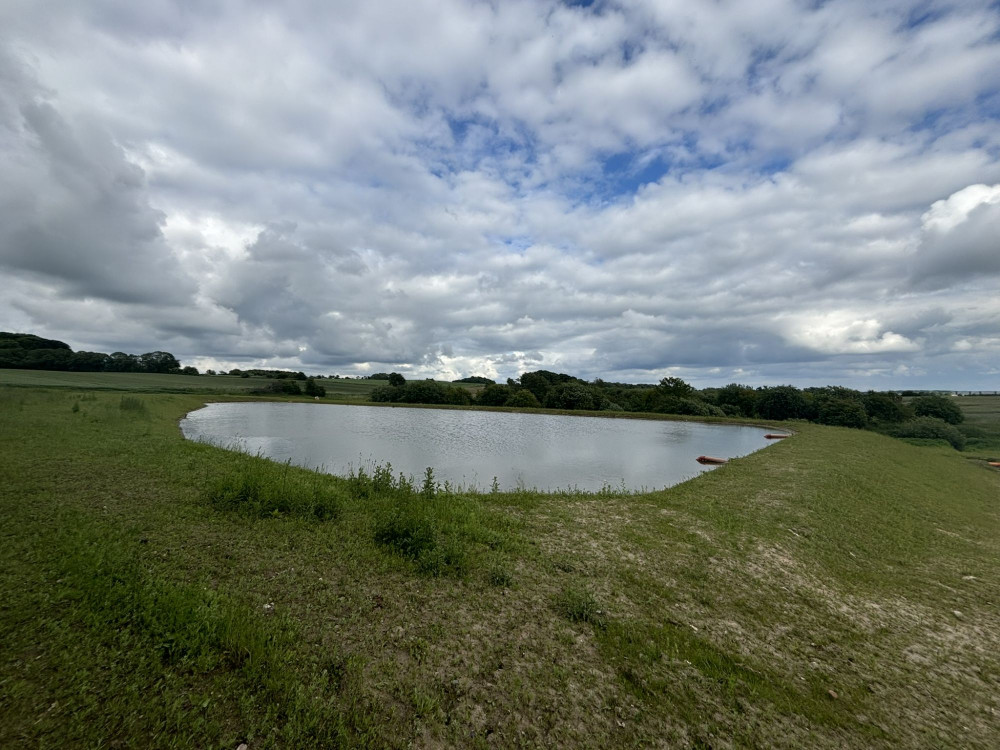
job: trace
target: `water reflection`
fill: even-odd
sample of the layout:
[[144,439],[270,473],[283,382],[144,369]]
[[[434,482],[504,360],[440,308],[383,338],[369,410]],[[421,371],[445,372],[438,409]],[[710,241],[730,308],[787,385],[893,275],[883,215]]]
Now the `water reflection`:
[[427,466],[432,467],[438,480],[487,490],[495,477],[502,490],[523,487],[547,490],[574,488],[593,491],[608,485],[633,489],[656,489],[676,484],[714,467],[698,465],[694,459],[701,454],[728,457],[741,456],[765,446],[764,430],[752,427],[661,421],[428,409],[372,407],[349,405],[268,403],[219,403],[190,413],[180,425],[187,438],[228,446],[237,445],[243,450],[341,475],[365,463],[391,463],[394,471],[420,478]]

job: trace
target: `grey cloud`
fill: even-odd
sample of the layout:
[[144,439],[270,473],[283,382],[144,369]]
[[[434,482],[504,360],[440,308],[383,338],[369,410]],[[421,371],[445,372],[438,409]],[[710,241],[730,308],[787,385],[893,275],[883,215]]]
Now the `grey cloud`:
[[912,280],[919,286],[932,289],[944,288],[957,282],[989,283],[996,288],[997,282],[996,278],[1000,273],[1000,201],[993,203],[981,204],[970,211],[967,217],[958,226],[946,231],[930,230],[923,238],[913,265]]
[[7,90],[7,113],[16,105],[18,116],[7,120],[0,134],[0,144],[6,153],[7,173],[0,191],[0,262],[11,272],[27,273],[50,279],[70,294],[80,297],[91,296],[126,302],[151,301],[168,305],[188,302],[195,288],[163,240],[160,225],[164,215],[150,205],[142,170],[127,161],[123,153],[100,128],[69,124],[52,103],[42,100],[22,78],[22,89]]

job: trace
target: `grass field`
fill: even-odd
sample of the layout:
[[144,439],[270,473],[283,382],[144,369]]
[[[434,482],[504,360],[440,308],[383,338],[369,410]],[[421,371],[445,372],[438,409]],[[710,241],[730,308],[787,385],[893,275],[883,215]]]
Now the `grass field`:
[[965,416],[965,422],[959,427],[968,438],[967,453],[994,460],[1000,460],[1000,396],[964,396],[956,398]]
[[[109,373],[65,372],[30,370],[0,369],[0,386],[62,388],[86,390],[109,390],[157,393],[211,393],[240,394],[261,388],[274,381],[259,377],[242,378],[237,376],[221,376],[137,373]],[[372,389],[382,381],[343,379],[324,379],[319,382],[327,389],[327,397],[338,400],[349,399],[366,400]]]
[[1000,472],[949,448],[912,446],[874,433],[801,424],[793,437],[667,491],[639,495],[505,493],[449,496],[382,471],[340,480],[182,440],[176,421],[206,399],[199,395],[0,387],[0,644],[0,747],[338,747],[997,747],[1000,736]]

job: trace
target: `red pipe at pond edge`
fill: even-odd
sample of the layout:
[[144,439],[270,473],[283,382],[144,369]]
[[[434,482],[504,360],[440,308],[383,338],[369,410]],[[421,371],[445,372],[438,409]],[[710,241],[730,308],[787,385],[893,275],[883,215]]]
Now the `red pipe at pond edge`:
[[727,463],[728,459],[706,456],[703,455],[696,458],[699,463],[706,464],[723,464]]

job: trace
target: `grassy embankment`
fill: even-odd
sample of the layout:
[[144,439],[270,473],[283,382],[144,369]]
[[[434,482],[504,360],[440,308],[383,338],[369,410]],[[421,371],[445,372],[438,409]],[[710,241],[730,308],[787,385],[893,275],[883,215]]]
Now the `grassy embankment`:
[[866,432],[798,424],[798,435],[670,490],[640,495],[508,493],[450,496],[403,485],[389,474],[339,480],[181,440],[176,421],[203,396],[0,387],[0,591],[0,746],[236,747],[380,746],[569,746],[996,747],[1000,738],[1000,473],[947,448],[914,446]]

